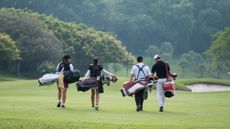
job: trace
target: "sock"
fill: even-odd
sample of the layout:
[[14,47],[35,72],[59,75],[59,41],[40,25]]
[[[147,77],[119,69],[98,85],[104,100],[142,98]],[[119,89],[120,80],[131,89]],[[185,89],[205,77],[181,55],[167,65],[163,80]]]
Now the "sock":
[[66,104],[62,102],[61,105],[65,105]]

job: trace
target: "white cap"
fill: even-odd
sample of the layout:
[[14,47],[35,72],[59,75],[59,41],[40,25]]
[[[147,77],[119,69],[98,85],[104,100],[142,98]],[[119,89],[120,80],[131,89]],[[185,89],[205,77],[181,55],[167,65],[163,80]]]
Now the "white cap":
[[153,58],[155,60],[160,59],[160,57],[157,53]]

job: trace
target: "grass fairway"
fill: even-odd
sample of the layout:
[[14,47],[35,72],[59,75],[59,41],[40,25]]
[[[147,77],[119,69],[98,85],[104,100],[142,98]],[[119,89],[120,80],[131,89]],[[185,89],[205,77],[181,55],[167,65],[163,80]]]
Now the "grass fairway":
[[0,129],[27,129],[31,128],[50,129],[56,128],[61,129],[67,128],[78,129],[96,129],[105,128],[124,129],[128,128],[133,129],[140,129],[138,128],[147,129],[230,129],[230,92],[206,93],[177,92],[175,97],[166,100],[166,107],[165,112],[162,113],[158,112],[158,109],[156,97],[156,91],[153,91],[145,103],[144,112],[136,112],[135,109],[134,98],[128,97],[123,98],[119,92],[120,84],[113,85],[109,87],[105,87],[105,93],[101,95],[100,111],[98,112],[91,109],[90,98],[90,92],[83,93],[81,92],[77,92],[75,86],[72,84],[68,90],[68,96],[66,104],[67,108],[65,109],[56,108],[56,86],[44,87],[38,87],[36,81],[25,81],[14,81],[0,82]]

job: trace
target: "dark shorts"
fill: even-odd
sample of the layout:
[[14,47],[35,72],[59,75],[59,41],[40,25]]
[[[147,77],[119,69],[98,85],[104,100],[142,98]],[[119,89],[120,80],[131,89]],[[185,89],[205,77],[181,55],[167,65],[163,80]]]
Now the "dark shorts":
[[102,81],[100,81],[98,86],[98,90],[97,88],[99,94],[104,93],[104,89],[103,86]]
[[64,87],[67,88],[68,88],[69,84],[68,82],[64,80]]

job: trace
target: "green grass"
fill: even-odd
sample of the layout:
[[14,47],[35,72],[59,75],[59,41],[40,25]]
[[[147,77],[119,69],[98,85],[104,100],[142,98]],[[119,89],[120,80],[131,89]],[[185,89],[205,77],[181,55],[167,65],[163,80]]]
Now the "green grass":
[[7,75],[1,75],[0,73],[0,81],[10,81],[17,80],[17,78],[13,76],[9,75],[5,76]]
[[135,109],[134,98],[130,97],[122,97],[119,91],[122,82],[128,79],[124,78],[120,78],[121,81],[116,84],[109,87],[105,87],[105,93],[101,95],[100,112],[92,111],[90,101],[90,92],[83,93],[81,92],[77,92],[75,86],[72,84],[68,90],[68,96],[66,104],[67,108],[63,109],[56,108],[56,86],[44,87],[38,87],[36,81],[8,81],[0,82],[0,129],[26,129],[30,128],[51,129],[56,128],[61,129],[65,128],[80,129],[97,129],[104,128],[123,129],[127,128],[134,129],[182,129],[229,129],[230,125],[229,121],[230,117],[230,92],[203,93],[179,92],[176,93],[175,97],[166,100],[166,105],[165,112],[163,113],[158,112],[158,109],[156,95],[156,91],[153,91],[145,103],[144,112],[136,112]]

